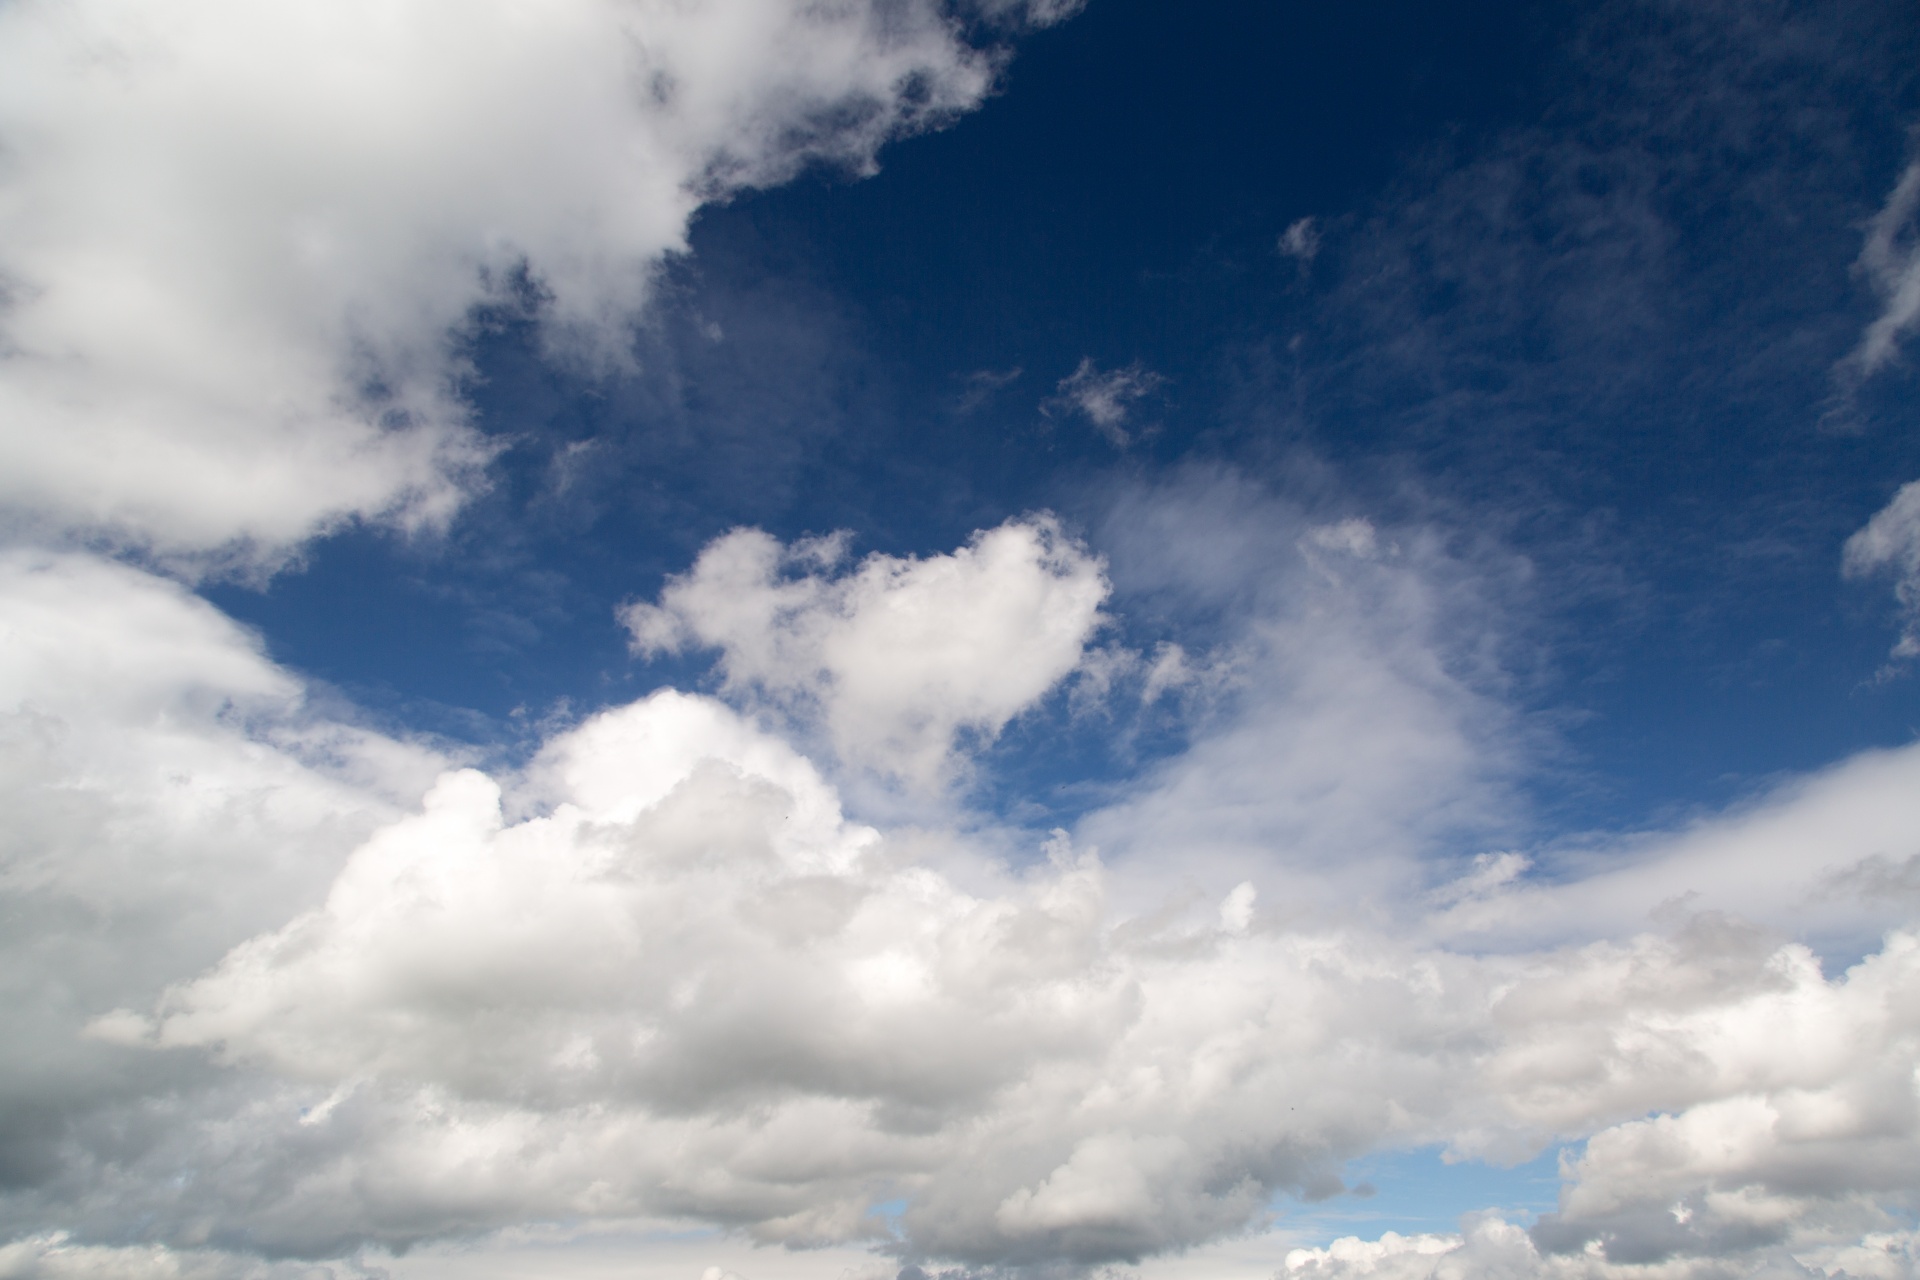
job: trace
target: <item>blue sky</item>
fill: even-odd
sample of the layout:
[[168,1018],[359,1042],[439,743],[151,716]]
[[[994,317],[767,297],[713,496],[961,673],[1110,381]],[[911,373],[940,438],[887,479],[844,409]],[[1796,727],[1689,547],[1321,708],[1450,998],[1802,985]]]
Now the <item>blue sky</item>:
[[930,0],[287,4],[0,3],[0,710],[0,784],[17,819],[0,852],[11,1047],[0,1067],[0,1276],[966,1276],[1582,1276],[1913,1275],[1920,856],[1920,374],[1920,23],[1910,3],[1276,4]]
[[[444,538],[410,545],[376,529],[324,541],[267,591],[215,587],[221,605],[264,628],[277,655],[397,712],[425,700],[488,715],[604,701],[651,678],[629,664],[611,607],[677,571],[708,538],[742,522],[788,537],[848,527],[866,549],[924,554],[1016,512],[1044,505],[1092,528],[1118,487],[1196,466],[1224,466],[1332,512],[1434,514],[1533,563],[1539,709],[1562,717],[1592,822],[1632,822],[1858,748],[1906,741],[1914,717],[1908,684],[1873,684],[1888,626],[1885,594],[1837,581],[1838,548],[1920,463],[1903,424],[1907,370],[1889,368],[1861,396],[1845,429],[1821,429],[1839,362],[1878,307],[1853,270],[1861,232],[1905,164],[1908,103],[1899,9],[1757,16],[1732,31],[1718,14],[1671,14],[1654,30],[1628,10],[1489,6],[1437,15],[1384,5],[1307,18],[1278,6],[1212,6],[1179,20],[1113,3],[1022,42],[999,95],[948,130],[893,146],[875,177],[820,172],[701,211],[644,336],[638,375],[590,382],[548,367],[527,329],[504,322],[473,339],[479,425],[508,446],[488,492]],[[1124,451],[1044,403],[1085,358],[1106,369],[1138,365],[1167,380],[1134,410],[1152,433]],[[544,500],[567,448],[592,450],[592,472],[562,503]],[[1276,250],[1288,225],[1312,217],[1321,251],[1307,264]],[[970,378],[1019,373],[965,410]]]

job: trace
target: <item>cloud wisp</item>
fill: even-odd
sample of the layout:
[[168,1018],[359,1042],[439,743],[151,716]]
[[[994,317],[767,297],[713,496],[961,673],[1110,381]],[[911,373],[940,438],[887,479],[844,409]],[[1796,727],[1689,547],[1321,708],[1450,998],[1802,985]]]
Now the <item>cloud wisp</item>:
[[1104,371],[1089,357],[1083,359],[1073,372],[1057,384],[1056,393],[1043,404],[1042,413],[1071,412],[1083,416],[1117,449],[1126,449],[1134,438],[1125,426],[1136,404],[1158,390],[1165,382],[1165,378],[1137,363]]
[[1903,172],[1882,209],[1870,220],[1857,268],[1882,301],[1882,311],[1866,329],[1856,350],[1843,362],[1842,371],[1854,379],[1870,377],[1898,357],[1900,342],[1920,324],[1920,183],[1920,161],[1913,162]]

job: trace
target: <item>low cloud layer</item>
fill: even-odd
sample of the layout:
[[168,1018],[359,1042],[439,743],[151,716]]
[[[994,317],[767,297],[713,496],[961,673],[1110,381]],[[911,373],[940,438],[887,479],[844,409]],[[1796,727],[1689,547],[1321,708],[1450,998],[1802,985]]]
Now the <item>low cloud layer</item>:
[[[537,313],[553,354],[590,369],[624,362],[628,330],[663,256],[683,248],[687,219],[701,203],[786,179],[810,161],[869,170],[882,143],[974,107],[992,85],[997,57],[960,40],[948,8],[932,1],[822,5],[763,0],[679,6],[579,0],[533,8],[492,1],[269,5],[188,0],[157,10],[122,0],[26,1],[0,11],[0,340],[0,496],[12,523],[48,537],[72,530],[146,549],[178,563],[272,566],[308,537],[359,517],[415,526],[443,521],[477,483],[491,447],[472,432],[462,394],[462,337],[478,306]],[[992,3],[984,15],[1001,23],[1054,20],[1072,6]]]
[[[41,1233],[7,1255],[19,1275],[109,1274],[138,1262],[226,1276],[246,1257],[332,1257],[543,1220],[694,1218],[785,1245],[866,1244],[910,1263],[1061,1273],[1200,1245],[1263,1223],[1276,1204],[1340,1195],[1345,1161],[1375,1150],[1440,1145],[1458,1158],[1512,1161],[1575,1142],[1560,1205],[1529,1233],[1491,1221],[1457,1242],[1339,1246],[1294,1270],[1469,1268],[1497,1245],[1519,1274],[1722,1275],[1787,1255],[1831,1271],[1897,1230],[1920,1160],[1920,943],[1897,929],[1849,969],[1829,973],[1806,946],[1727,912],[1682,835],[1644,838],[1637,880],[1602,891],[1618,915],[1493,947],[1448,943],[1463,903],[1498,919],[1530,916],[1541,893],[1582,899],[1604,876],[1534,884],[1521,858],[1478,866],[1423,900],[1386,883],[1366,911],[1301,914],[1285,862],[1238,884],[1200,863],[1188,890],[1170,890],[1144,861],[1109,865],[1084,840],[1102,815],[1011,862],[961,835],[863,825],[801,751],[715,699],[665,690],[559,733],[523,773],[444,770],[421,803],[396,805],[355,778],[371,752],[389,780],[443,767],[429,754],[312,717],[296,680],[262,660],[251,639],[178,590],[87,559],[17,561],[3,583],[16,638],[37,609],[99,620],[8,647],[11,733],[43,763],[14,801],[33,848],[66,831],[75,851],[38,877],[18,854],[6,890],[14,909],[119,922],[72,957],[48,949],[58,932],[10,934],[13,970],[51,991],[7,1066],[6,1088],[58,1118],[0,1206]],[[1106,589],[1094,564],[1037,522],[988,531],[960,553],[829,576],[825,551],[804,549],[789,614],[833,631],[931,580],[967,582],[966,600],[1076,598],[1075,643]],[[1731,818],[1745,847],[1793,844],[1804,868],[1837,853],[1807,841],[1826,794],[1813,785]],[[1352,584],[1356,571],[1313,556],[1384,557],[1398,542],[1351,522],[1308,527],[1303,562]],[[1911,749],[1889,770],[1853,765],[1860,797],[1914,820]],[[226,883],[190,920],[148,921],[168,884]],[[1265,750],[1227,721],[1214,757]],[[1020,640],[1044,657],[1056,632]]]

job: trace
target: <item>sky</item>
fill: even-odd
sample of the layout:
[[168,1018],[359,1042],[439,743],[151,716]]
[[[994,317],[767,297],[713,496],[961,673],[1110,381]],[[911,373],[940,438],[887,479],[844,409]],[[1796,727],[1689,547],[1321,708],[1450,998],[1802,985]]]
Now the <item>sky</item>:
[[1289,4],[1256,0],[0,0],[0,1203],[0,1280],[1910,1280],[1920,1275],[1920,16],[1909,0]]

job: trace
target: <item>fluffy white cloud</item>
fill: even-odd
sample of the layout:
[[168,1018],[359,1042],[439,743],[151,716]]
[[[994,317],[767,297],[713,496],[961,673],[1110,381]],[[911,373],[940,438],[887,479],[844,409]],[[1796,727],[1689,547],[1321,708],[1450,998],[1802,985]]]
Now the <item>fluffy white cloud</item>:
[[1896,578],[1895,593],[1903,614],[1903,631],[1893,650],[1894,658],[1920,657],[1920,481],[1902,486],[1891,502],[1846,542],[1843,567],[1850,578],[1884,574]]
[[759,530],[736,530],[704,549],[690,573],[669,581],[657,604],[635,603],[622,611],[639,653],[657,653],[694,644],[721,649],[720,668],[732,692],[760,694],[820,719],[835,750],[850,762],[926,786],[949,775],[957,736],[970,734],[989,739],[1073,671],[1101,620],[1100,607],[1109,590],[1100,561],[1067,536],[1050,516],[1010,520],[950,554],[918,558],[873,554],[848,569],[843,536],[785,546]]
[[[107,1008],[150,1003],[164,987],[320,896],[353,846],[408,807],[446,762],[436,754],[330,719],[311,708],[302,684],[264,658],[258,640],[176,585],[87,556],[0,553],[0,810],[0,986],[9,1034],[0,1038],[0,1189],[0,1224],[37,1230],[47,1221],[47,1196],[64,1222],[85,1227],[92,1197],[112,1202],[110,1167],[157,1142],[225,1084],[185,1059],[159,1062],[83,1037],[82,1029]],[[64,1253],[34,1274],[68,1274],[78,1256]]]
[[[865,169],[884,140],[971,108],[989,89],[997,59],[961,41],[949,7],[934,0],[817,4],[788,0],[333,1],[326,2],[21,0],[0,10],[0,420],[0,499],[28,529],[104,535],[169,556],[270,564],[307,536],[357,516],[430,523],[455,508],[489,450],[469,429],[460,392],[460,333],[478,304],[516,305],[536,294],[552,349],[593,363],[621,360],[625,330],[662,255],[683,247],[687,218],[700,203],[784,179],[814,158]],[[1052,21],[1071,6],[996,2],[982,11],[1003,21]]]
[[[1056,840],[1047,865],[1026,873],[975,866],[972,890],[912,859],[909,842],[845,821],[829,788],[803,759],[708,699],[666,692],[594,719],[553,743],[538,771],[562,799],[545,816],[505,821],[497,783],[474,771],[445,775],[421,812],[382,829],[353,855],[321,906],[245,943],[153,1007],[103,1017],[95,1035],[155,1049],[203,1049],[244,1077],[283,1082],[201,1144],[195,1197],[145,1205],[158,1220],[211,1216],[213,1238],[320,1251],[552,1217],[687,1214],[792,1244],[891,1239],[909,1256],[1016,1265],[1093,1264],[1197,1244],[1259,1221],[1274,1196],[1337,1193],[1341,1162],[1375,1146],[1446,1142],[1461,1156],[1523,1157],[1548,1143],[1594,1135],[1537,1250],[1597,1248],[1616,1261],[1725,1253],[1724,1219],[1763,1201],[1784,1226],[1751,1247],[1799,1245],[1884,1229],[1920,1158],[1912,1079],[1920,1060],[1920,948],[1904,935],[1833,981],[1805,949],[1705,916],[1668,935],[1504,955],[1461,954],[1350,926],[1279,921],[1238,887],[1205,912],[1123,916],[1099,861]],[[1693,1235],[1649,1234],[1642,1220],[1653,1203],[1695,1206]],[[892,1226],[875,1209],[896,1197],[908,1205]]]
[[[324,1257],[547,1220],[694,1219],[784,1244],[877,1243],[900,1259],[1055,1273],[1200,1245],[1262,1222],[1276,1198],[1338,1195],[1343,1162],[1379,1147],[1445,1145],[1458,1158],[1514,1159],[1579,1140],[1558,1211],[1528,1233],[1489,1220],[1465,1239],[1343,1244],[1295,1268],[1518,1274],[1748,1275],[1781,1261],[1898,1276],[1900,1215],[1920,1174],[1920,944],[1899,931],[1835,977],[1800,943],[1685,904],[1649,920],[1671,881],[1647,874],[1634,913],[1603,867],[1570,865],[1554,893],[1603,904],[1592,921],[1553,924],[1519,854],[1485,859],[1425,906],[1393,868],[1365,913],[1315,909],[1318,867],[1295,849],[1246,878],[1199,858],[1188,864],[1197,899],[1140,856],[1112,866],[1060,835],[1030,867],[1007,867],[952,834],[881,830],[847,819],[833,786],[793,747],[714,700],[665,690],[560,733],[522,773],[444,772],[417,809],[400,795],[444,761],[314,716],[302,688],[241,631],[176,586],[86,557],[13,556],[0,573],[0,687],[8,714],[7,978],[12,1025],[0,1077],[13,1125],[0,1219],[32,1234],[0,1258],[17,1275],[275,1275],[259,1257]],[[902,593],[924,605],[993,563],[1034,601],[1078,583],[1074,649],[1106,589],[1096,564],[1043,525],[1006,525],[953,556],[834,572],[763,539],[747,602],[735,649],[771,664],[796,635],[849,626]],[[1665,844],[1661,867],[1709,847],[1825,866],[1836,812],[1913,802],[1905,756],[1865,758]],[[1425,554],[1404,535],[1350,521],[1299,527],[1288,544],[1325,594],[1284,593],[1334,623],[1344,591],[1392,631],[1432,603],[1402,576]],[[1408,657],[1364,628],[1336,633],[1402,683],[1369,714],[1400,714]],[[1169,788],[1133,850],[1174,829],[1177,796],[1199,824],[1233,795]],[[1347,801],[1337,787],[1287,800],[1309,833],[1351,830]],[[1500,919],[1547,914],[1540,929],[1461,934],[1468,906]],[[1401,786],[1446,788],[1452,755],[1415,755]],[[1021,625],[1011,652],[1056,653],[1053,630]],[[1229,716],[1223,739],[1255,757],[1272,742]],[[691,626],[670,599],[635,625]],[[1885,908],[1842,896],[1862,921]]]

